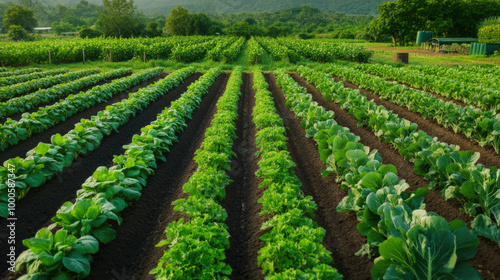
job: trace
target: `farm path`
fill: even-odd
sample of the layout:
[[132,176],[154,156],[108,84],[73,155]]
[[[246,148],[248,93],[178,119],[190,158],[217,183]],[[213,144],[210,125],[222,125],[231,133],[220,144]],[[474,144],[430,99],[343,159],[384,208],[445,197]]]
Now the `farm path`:
[[262,196],[264,190],[258,187],[261,180],[256,177],[255,173],[259,168],[257,164],[261,156],[256,156],[257,149],[255,140],[256,128],[252,120],[252,115],[255,102],[255,92],[253,88],[253,74],[243,72],[243,83],[241,87],[242,94],[239,101],[238,117],[236,134],[237,138],[234,143],[233,150],[236,154],[230,163],[231,169],[229,173],[230,177],[233,182],[226,187],[226,198],[220,203],[229,214],[226,222],[230,236],[230,247],[226,252],[226,260],[233,270],[229,278],[233,280],[264,280],[262,270],[257,263],[258,252],[263,245],[260,239],[263,233],[260,229],[262,223],[266,221],[268,216],[258,216],[262,210],[262,205],[256,201]]

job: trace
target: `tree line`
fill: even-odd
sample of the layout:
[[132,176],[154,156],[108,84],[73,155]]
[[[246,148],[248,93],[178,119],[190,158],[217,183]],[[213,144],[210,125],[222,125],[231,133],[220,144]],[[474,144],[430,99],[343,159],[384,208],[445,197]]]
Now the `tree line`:
[[[59,34],[64,31],[79,31],[82,37],[152,37],[170,35],[213,35],[218,34],[249,37],[254,36],[268,36],[272,37],[298,35],[302,38],[309,38],[318,34],[325,34],[334,38],[353,38],[374,41],[392,41],[394,45],[406,45],[414,42],[417,31],[429,30],[434,32],[435,36],[446,37],[476,37],[479,22],[483,19],[500,14],[500,0],[400,0],[382,3],[378,8],[379,16],[369,15],[352,15],[331,11],[325,11],[305,5],[274,12],[223,14],[192,13],[180,6],[172,9],[167,17],[157,14],[147,16],[138,11],[132,0],[103,0],[103,6],[94,5],[82,0],[74,7],[67,7],[63,5],[57,5],[49,16],[37,0],[18,0],[23,5],[0,4],[0,14],[3,18],[3,31],[8,30],[10,25],[12,30],[22,35],[10,37],[19,38],[32,31],[33,25],[50,23],[54,31]],[[11,18],[21,14],[26,27]]]
[[385,2],[378,7],[378,12],[380,16],[371,22],[367,27],[374,40],[380,40],[384,37],[389,36],[394,45],[405,45],[412,44],[415,40],[417,31],[432,31],[435,37],[469,37],[476,38],[479,24],[483,19],[500,15],[500,1],[496,0],[399,0],[395,2]]
[[[85,37],[109,36],[125,38],[143,36],[148,37],[161,36],[163,32],[167,35],[210,35],[219,34],[250,37],[255,35],[276,37],[300,34],[309,34],[332,33],[337,37],[346,38],[353,38],[362,31],[367,24],[376,17],[372,15],[351,15],[330,11],[325,11],[305,5],[301,7],[287,9],[275,12],[223,14],[192,13],[182,7],[177,7],[171,10],[168,17],[158,14],[147,16],[138,11],[132,0],[103,0],[103,6],[94,5],[82,0],[74,7],[59,5],[48,11],[36,0],[18,0],[23,1],[23,5],[5,4],[0,4],[0,13],[3,17],[8,10],[30,9],[35,11],[36,26],[51,26],[53,31],[58,34],[69,31],[78,31]],[[7,31],[8,27],[4,26],[3,30]],[[31,27],[25,30],[32,32]]]

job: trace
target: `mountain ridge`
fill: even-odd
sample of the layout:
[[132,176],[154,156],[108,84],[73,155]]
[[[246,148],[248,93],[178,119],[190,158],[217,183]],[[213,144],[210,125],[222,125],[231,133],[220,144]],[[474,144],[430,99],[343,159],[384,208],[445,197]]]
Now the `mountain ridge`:
[[[137,7],[139,11],[142,11],[147,14],[151,14],[155,13],[167,15],[171,9],[178,6],[182,6],[186,8],[191,12],[203,12],[212,14],[231,13],[239,13],[244,12],[248,13],[269,12],[298,7],[306,5],[323,10],[328,10],[346,13],[347,14],[376,14],[377,8],[380,4],[388,0],[215,0],[135,0],[134,3]],[[80,0],[39,0],[43,5],[52,6],[59,4],[70,6],[75,6]],[[102,0],[87,0],[89,3],[102,5]],[[0,0],[1,3],[9,0]]]

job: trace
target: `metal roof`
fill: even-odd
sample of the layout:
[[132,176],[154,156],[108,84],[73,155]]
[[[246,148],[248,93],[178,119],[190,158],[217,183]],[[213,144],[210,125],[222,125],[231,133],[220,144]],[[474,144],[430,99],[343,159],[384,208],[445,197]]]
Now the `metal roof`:
[[452,43],[464,44],[478,42],[478,39],[476,38],[433,38],[431,39],[433,44],[454,44]]

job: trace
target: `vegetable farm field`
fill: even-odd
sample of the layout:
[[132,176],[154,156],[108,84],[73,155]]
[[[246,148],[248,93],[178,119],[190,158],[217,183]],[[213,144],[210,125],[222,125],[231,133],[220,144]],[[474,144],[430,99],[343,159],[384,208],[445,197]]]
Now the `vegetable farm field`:
[[[1,45],[0,92],[0,204],[1,250],[0,279],[418,279],[500,279],[500,91],[499,66],[395,66],[369,63],[372,54],[363,47],[317,40],[219,37],[174,37],[140,41],[136,40],[100,39],[14,45]],[[148,67],[140,70],[124,67],[109,69],[81,64],[80,55],[84,48],[88,59],[119,61],[137,61],[146,55],[176,63],[184,67]],[[52,65],[62,63],[80,63],[76,70]],[[50,68],[44,52],[52,48]],[[273,63],[288,65],[273,69]],[[204,67],[193,67],[202,60]]]

